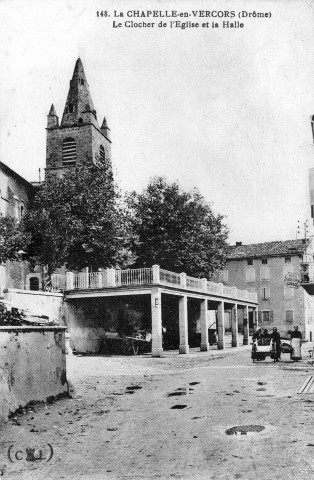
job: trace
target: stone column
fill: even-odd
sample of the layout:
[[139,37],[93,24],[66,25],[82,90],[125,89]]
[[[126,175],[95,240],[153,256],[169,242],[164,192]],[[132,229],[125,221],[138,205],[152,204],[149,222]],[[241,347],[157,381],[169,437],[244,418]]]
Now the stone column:
[[160,284],[160,266],[158,265],[153,265],[152,268],[153,283],[156,284]]
[[203,351],[209,351],[208,332],[207,311],[207,300],[205,299],[201,300],[200,309],[200,317],[201,337],[201,341],[200,350]]
[[224,303],[223,301],[218,304],[218,349],[224,349],[225,347],[224,337],[225,333],[224,318]]
[[248,345],[249,341],[249,307],[247,306],[245,306],[243,310],[243,345]]
[[254,307],[256,308],[253,308],[253,333],[255,333],[258,329],[258,307]]
[[73,290],[74,288],[74,273],[72,272],[66,272],[66,290]]
[[108,268],[107,271],[107,285],[108,287],[112,287],[116,286],[116,273],[115,269],[111,268]]
[[152,328],[152,357],[163,357],[162,336],[162,324],[161,301],[161,290],[155,286],[151,291],[151,306]]
[[231,316],[232,336],[232,347],[237,347],[238,345],[238,319],[237,304],[235,304],[232,307],[231,312]]
[[179,302],[179,334],[180,338],[179,351],[180,354],[188,354],[189,352],[188,337],[188,324],[187,301],[187,296],[185,295],[182,297],[180,297]]
[[186,288],[186,273],[182,272],[184,273],[180,273],[180,285],[182,288]]

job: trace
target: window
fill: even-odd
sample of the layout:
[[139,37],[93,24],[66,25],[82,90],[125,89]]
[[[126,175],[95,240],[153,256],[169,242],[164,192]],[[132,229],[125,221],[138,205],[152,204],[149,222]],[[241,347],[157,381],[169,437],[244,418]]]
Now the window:
[[226,268],[225,270],[221,270],[219,273],[219,281],[222,282],[228,282],[228,271]]
[[253,259],[251,259],[247,261],[247,263],[249,266],[253,266]]
[[104,145],[100,145],[99,151],[100,159],[100,160],[104,161],[105,159],[105,150],[103,146]]
[[291,265],[284,265],[283,268],[283,280],[288,273],[293,273],[293,266]]
[[264,266],[260,268],[260,280],[269,280],[270,278],[270,271],[269,267]]
[[80,117],[78,123],[81,124],[83,123],[83,119],[81,118]]
[[284,299],[293,299],[294,297],[294,288],[290,288],[286,286],[284,288]]
[[291,257],[285,257],[285,263],[291,263]]
[[68,138],[63,141],[62,150],[62,155],[63,165],[68,166],[66,165],[71,165],[75,164],[76,160],[76,143],[74,139],[72,138]]
[[270,320],[270,311],[261,311],[261,321],[264,322],[269,322]]
[[69,113],[73,113],[74,111],[74,107],[72,103],[69,103],[68,107],[68,111]]
[[253,267],[247,267],[246,270],[246,282],[255,282],[255,268]]
[[23,200],[20,205],[20,219],[22,218],[25,212],[25,206]]
[[268,261],[267,259],[262,259],[262,263],[263,265],[267,265]]
[[261,298],[264,300],[266,300],[270,298],[270,288],[268,287],[265,287],[261,288]]
[[81,86],[82,85],[84,85],[84,79],[80,79]]
[[286,323],[293,323],[294,319],[294,311],[292,310],[286,310],[285,313],[286,319],[285,317]]

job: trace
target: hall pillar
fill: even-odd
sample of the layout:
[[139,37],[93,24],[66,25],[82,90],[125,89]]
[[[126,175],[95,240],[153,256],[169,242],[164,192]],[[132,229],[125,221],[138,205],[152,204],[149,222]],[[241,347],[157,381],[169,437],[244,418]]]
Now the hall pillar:
[[238,345],[238,317],[237,304],[235,304],[232,306],[231,313],[231,317],[232,337],[232,342],[231,346],[233,347],[237,347]]
[[255,333],[258,329],[258,307],[254,307],[253,310],[253,333]]
[[200,350],[203,351],[208,351],[209,349],[208,335],[207,308],[207,300],[206,299],[202,300],[201,299],[200,310],[200,317],[201,337],[201,341]]
[[243,310],[243,345],[248,345],[249,341],[249,319],[248,321],[249,315],[249,307],[247,306],[245,306]]
[[152,288],[151,295],[151,306],[152,328],[152,357],[163,357],[162,336],[162,325],[161,302],[161,290],[158,288]]
[[179,352],[181,354],[188,354],[189,352],[188,337],[188,321],[187,300],[187,296],[185,295],[182,297],[180,297],[179,302],[179,337],[180,335]]
[[218,349],[224,349],[225,347],[225,342],[224,337],[225,333],[224,318],[224,303],[223,301],[218,304],[218,340],[217,345]]

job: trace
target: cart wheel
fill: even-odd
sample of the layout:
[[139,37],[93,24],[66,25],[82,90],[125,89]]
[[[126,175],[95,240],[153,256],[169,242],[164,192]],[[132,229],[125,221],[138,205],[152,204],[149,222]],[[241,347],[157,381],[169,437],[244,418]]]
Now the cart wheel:
[[132,346],[133,354],[136,355],[138,354],[139,350],[139,343],[133,342],[132,340]]

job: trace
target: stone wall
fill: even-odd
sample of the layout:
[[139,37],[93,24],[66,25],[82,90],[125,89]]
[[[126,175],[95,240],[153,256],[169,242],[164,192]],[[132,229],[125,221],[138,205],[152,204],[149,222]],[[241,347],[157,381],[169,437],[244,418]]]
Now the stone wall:
[[10,327],[0,327],[0,422],[6,421],[9,415],[19,408],[33,401],[45,401],[67,395],[68,388],[66,374],[65,337],[65,327],[31,327],[25,326],[19,327],[14,326]]
[[8,289],[5,294],[5,298],[17,307],[27,309],[29,310],[30,314],[41,316],[43,315],[49,317],[49,320],[64,325],[63,316],[63,307],[64,297],[62,293],[25,290],[13,289]]

